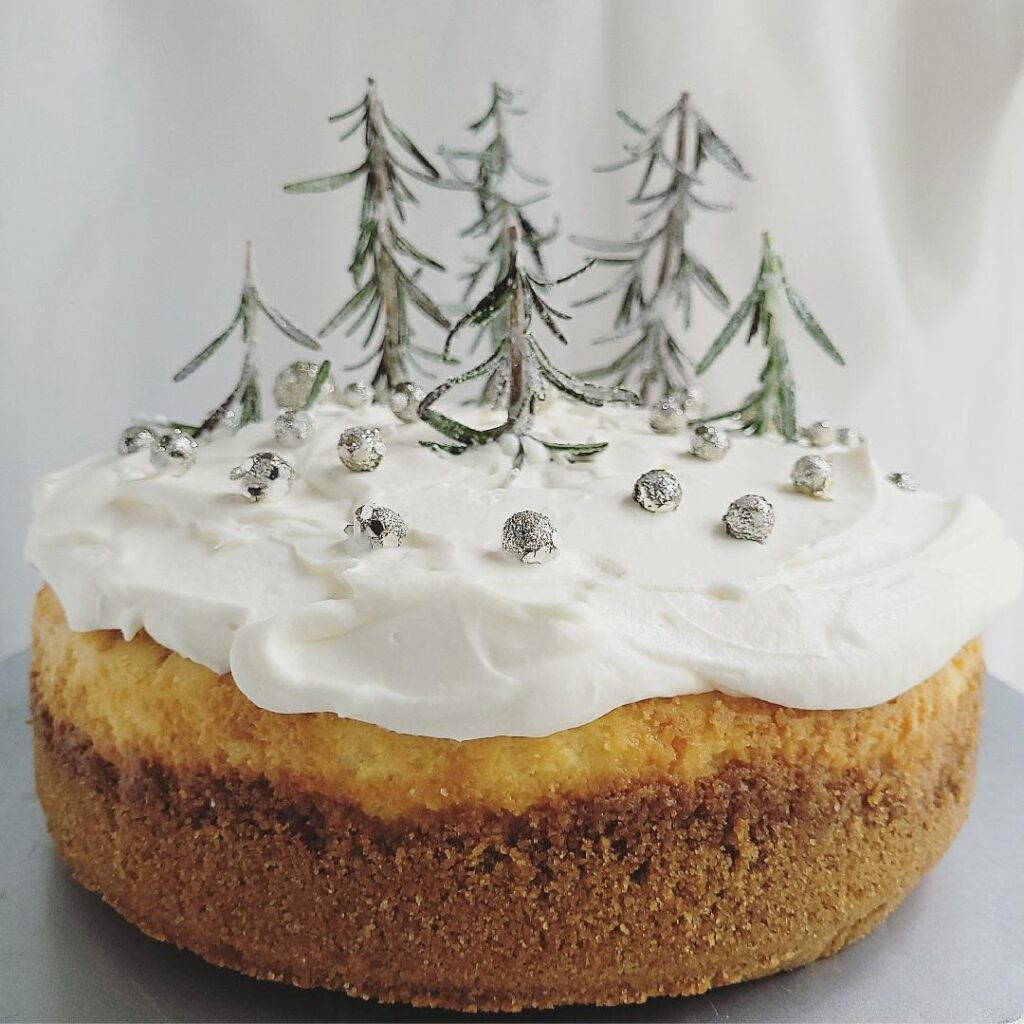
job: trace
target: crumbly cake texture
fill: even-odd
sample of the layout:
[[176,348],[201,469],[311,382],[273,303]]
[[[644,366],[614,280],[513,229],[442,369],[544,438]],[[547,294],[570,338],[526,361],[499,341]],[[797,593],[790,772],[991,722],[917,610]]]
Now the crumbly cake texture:
[[625,706],[587,725],[539,739],[502,737],[460,742],[401,735],[326,714],[276,715],[253,706],[226,676],[217,676],[140,635],[128,642],[115,632],[73,633],[54,594],[44,589],[35,609],[32,679],[37,787],[56,846],[75,876],[146,933],[253,976],[385,1000],[469,1010],[635,1002],[657,995],[687,994],[788,969],[833,953],[875,927],[942,854],[966,817],[972,789],[983,668],[979,642],[970,642],[933,676],[883,706],[849,711],[800,711],[714,693],[651,700]]

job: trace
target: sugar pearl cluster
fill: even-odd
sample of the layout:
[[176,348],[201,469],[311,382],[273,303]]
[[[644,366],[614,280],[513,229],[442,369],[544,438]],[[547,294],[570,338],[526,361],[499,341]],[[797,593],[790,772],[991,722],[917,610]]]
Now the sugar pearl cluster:
[[[763,495],[745,494],[733,500],[723,515],[722,520],[727,534],[733,538],[764,543],[770,535],[775,525],[775,509]],[[666,469],[658,468],[643,473],[634,483],[633,498],[642,509],[652,513],[671,512],[679,508],[683,497],[682,485],[676,476]],[[796,460],[791,472],[791,480],[795,491],[817,497],[825,497],[832,484],[834,473],[831,461],[823,455],[805,455]],[[725,458],[731,447],[730,437],[723,428],[708,423],[698,423],[692,427],[690,454],[704,461],[716,462]],[[651,411],[651,428],[660,433],[676,433],[678,424],[688,419],[682,405],[674,398],[669,397],[656,404]],[[830,426],[823,421],[809,428],[805,434],[810,442],[821,445],[834,443],[835,435]]]
[[[727,534],[736,539],[764,543],[773,531],[776,519],[774,507],[763,495],[745,494],[733,500],[723,515],[722,521]],[[658,468],[643,473],[634,483],[633,498],[640,507],[649,512],[671,512],[679,509],[682,499],[682,487],[678,478],[666,469]],[[790,478],[794,491],[816,498],[827,498],[834,482],[835,473],[832,461],[823,454],[807,454],[798,458],[792,467]],[[678,433],[688,424],[697,405],[692,395],[687,402],[670,395],[654,405],[650,414],[650,426],[656,433]],[[691,427],[691,455],[706,461],[719,461],[729,453],[731,442],[728,432],[710,423],[697,423]],[[864,442],[858,431],[845,427],[835,428],[829,420],[819,420],[805,427],[801,433],[806,444],[822,448],[837,445],[854,448]],[[909,474],[898,472],[887,475],[887,480],[900,490],[914,491],[917,485]]]
[[[695,389],[659,400],[650,410],[649,427],[659,434],[675,434],[690,429],[690,456],[706,462],[718,462],[726,458],[733,445],[728,431],[711,423],[692,422],[703,410],[703,398]],[[274,423],[274,435],[280,447],[300,449],[314,434],[316,426],[310,391],[317,373],[317,365],[295,363],[284,369],[275,382],[275,397],[282,408]],[[136,423],[121,433],[116,450],[125,457],[147,450],[155,472],[181,477],[195,465],[199,443],[185,429]],[[297,475],[293,466],[276,451],[255,452],[229,473],[244,498],[253,503],[281,500],[289,493]],[[556,556],[559,546],[556,527],[544,513],[527,509],[513,514],[502,524],[501,549],[525,563],[538,565]],[[353,523],[345,527],[346,536],[372,549],[401,547],[410,530],[395,510],[370,502],[356,508]],[[775,509],[763,495],[750,493],[733,499],[721,517],[726,534],[734,539],[765,543],[777,522]],[[356,425],[341,430],[337,445],[338,459],[348,472],[372,472],[382,464],[388,448],[378,426]],[[633,484],[632,499],[647,513],[673,513],[683,505],[684,489],[677,475],[659,466],[642,473]],[[790,476],[793,491],[814,498],[828,498],[836,476],[833,463],[826,454],[803,454],[794,461]],[[859,433],[849,428],[836,428],[825,419],[806,426],[801,432],[804,443],[819,449],[839,445],[850,447],[863,443]],[[371,386],[355,381],[340,390],[331,377],[314,400],[327,397],[356,412],[369,406],[375,398]],[[402,422],[414,422],[424,393],[418,385],[406,381],[393,390],[388,403]],[[896,488],[912,492],[917,486],[909,473],[893,472],[886,479]]]

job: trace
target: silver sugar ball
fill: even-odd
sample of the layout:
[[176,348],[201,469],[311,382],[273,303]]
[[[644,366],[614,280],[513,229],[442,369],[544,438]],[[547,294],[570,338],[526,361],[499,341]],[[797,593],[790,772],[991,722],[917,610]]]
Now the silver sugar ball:
[[735,538],[763,543],[773,530],[775,523],[775,515],[773,507],[762,495],[747,494],[732,501],[723,517],[723,522],[728,533]]
[[675,397],[669,396],[655,403],[650,409],[649,422],[651,429],[658,433],[671,434],[677,434],[688,425],[688,417],[682,406]]
[[743,428],[751,427],[758,417],[757,402],[759,395],[758,391],[753,391],[746,396],[741,407],[741,411],[733,414],[733,420]]
[[892,472],[887,475],[887,480],[897,488],[904,491],[913,492],[917,490],[917,486],[916,481],[911,474],[904,472]]
[[706,399],[698,388],[692,386],[682,388],[674,392],[672,396],[682,409],[688,419],[692,420],[700,417],[706,411]]
[[698,458],[708,461],[718,461],[725,457],[731,447],[731,441],[727,431],[717,426],[710,424],[699,424],[693,428],[691,439],[691,453]]
[[380,464],[386,454],[387,448],[378,427],[354,426],[344,430],[340,433],[337,449],[339,459],[350,471],[363,472],[375,470]]
[[863,445],[865,440],[860,431],[850,427],[838,427],[835,432],[835,443],[848,448],[855,448]]
[[234,408],[230,408],[224,411],[215,427],[200,439],[201,443],[205,444],[220,437],[234,435],[240,428],[240,418],[238,410]]
[[124,456],[132,454],[141,450],[151,448],[156,439],[151,429],[144,425],[131,425],[122,432],[119,438],[117,446],[118,454]]
[[180,431],[173,431],[157,437],[150,449],[151,464],[159,473],[177,476],[182,476],[192,468],[196,460],[197,443],[192,437]]
[[819,455],[805,455],[796,460],[791,472],[791,479],[795,490],[818,497],[824,496],[831,487],[834,479],[834,471],[831,461],[826,457]]
[[836,430],[830,420],[818,420],[805,427],[803,431],[804,436],[808,443],[815,447],[827,447],[836,443]]
[[309,412],[299,409],[285,409],[280,412],[274,423],[274,432],[277,440],[283,447],[296,448],[304,444],[313,433],[314,426],[313,417]]
[[284,497],[290,490],[294,475],[293,467],[277,453],[265,451],[255,453],[247,458],[245,462],[233,469],[230,474],[230,479],[239,481],[242,494],[252,502],[273,501]]
[[397,548],[402,544],[408,532],[405,522],[398,513],[387,507],[370,503],[358,507],[355,512],[355,523],[344,528],[347,536],[361,538],[372,547],[383,548]]
[[556,555],[558,550],[558,537],[551,520],[544,514],[529,510],[523,510],[512,515],[504,523],[502,533],[502,546],[503,550],[516,556],[524,563],[542,563],[548,561]]
[[636,480],[633,490],[633,498],[642,508],[652,513],[673,511],[678,508],[682,497],[682,488],[677,478],[665,469],[654,469],[644,473]]
[[425,392],[419,385],[410,381],[404,381],[395,386],[390,395],[390,406],[393,413],[403,422],[412,423],[419,419],[419,406],[425,397]]
[[341,404],[350,409],[357,410],[365,408],[372,404],[374,397],[372,386],[364,381],[354,381],[345,386],[341,393],[340,400]]
[[[308,399],[313,384],[319,372],[320,367],[318,363],[302,360],[293,362],[281,370],[276,376],[273,387],[273,398],[280,409],[300,409],[304,407]],[[329,375],[319,393],[318,402],[335,396],[336,385],[333,376]]]

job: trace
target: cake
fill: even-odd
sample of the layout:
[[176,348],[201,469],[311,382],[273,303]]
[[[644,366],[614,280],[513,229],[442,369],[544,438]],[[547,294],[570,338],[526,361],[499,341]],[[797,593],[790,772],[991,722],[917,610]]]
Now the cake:
[[[624,114],[636,226],[625,240],[581,240],[614,276],[583,302],[610,300],[617,351],[582,378],[557,366],[540,337],[568,342],[553,289],[543,250],[554,236],[515,195],[543,184],[518,168],[505,128],[522,111],[512,91],[495,83],[486,112],[469,126],[479,148],[446,149],[444,175],[391,117],[373,80],[360,101],[330,119],[362,154],[337,171],[285,185],[288,194],[324,194],[358,181],[364,190],[351,258],[352,287],[315,339],[267,302],[254,279],[251,249],[234,320],[175,375],[186,379],[238,331],[244,352],[237,384],[199,425],[140,420],[122,434],[118,456],[93,459],[42,481],[26,551],[44,578],[34,617],[31,687],[37,790],[56,846],[73,875],[146,933],[258,978],[458,1011],[628,1003],[756,978],[828,956],[863,935],[895,908],[956,835],[971,801],[983,671],[980,630],[1020,590],[1023,555],[982,500],[919,493],[907,473],[884,474],[857,433],[819,422],[800,431],[787,336],[797,329],[837,366],[845,360],[793,286],[766,231],[752,284],[697,363],[683,346],[695,296],[724,313],[730,300],[712,272],[690,249],[686,228],[693,211],[725,209],[702,185],[716,170],[748,180],[746,168],[685,92],[649,125]],[[419,185],[454,185],[473,201],[469,290],[455,324],[427,289],[440,264],[406,236],[405,211]],[[291,363],[275,380],[276,421],[262,421],[258,320],[309,351],[343,324],[368,380],[337,387],[328,361]],[[707,415],[693,383],[741,336],[764,351],[756,389],[736,407]],[[424,392],[421,359],[448,360],[468,327],[479,328],[480,354]]]
[[[951,843],[971,800],[983,672],[980,630],[1020,589],[1022,554],[979,498],[945,499],[887,478],[865,444],[819,448],[835,471],[828,499],[792,484],[794,461],[811,450],[770,437],[735,436],[723,460],[694,458],[689,435],[653,433],[644,411],[591,409],[550,399],[536,416],[547,438],[608,440],[597,459],[570,464],[527,439],[514,475],[507,445],[489,443],[457,455],[423,448],[436,434],[423,422],[402,423],[380,405],[354,410],[323,402],[311,437],[288,455],[295,479],[278,502],[247,501],[230,475],[253,454],[280,449],[270,422],[212,439],[182,478],[153,473],[149,452],[93,459],[42,481],[26,552],[46,581],[35,606],[31,682],[37,787],[55,845],[74,876],[146,933],[253,976],[384,1000],[468,1010],[634,1002],[756,978],[829,956],[866,933],[894,909]],[[557,558],[528,565],[502,549],[503,524],[523,509],[542,513],[557,530]],[[736,538],[721,523],[730,501],[755,494],[772,505],[775,526],[763,545]],[[338,436],[353,426],[377,427],[388,454],[374,472],[350,472],[337,459]],[[632,497],[636,479],[653,468],[670,469],[682,487],[678,510],[652,515]],[[361,543],[356,510],[370,504],[396,510],[407,532],[392,549]]]

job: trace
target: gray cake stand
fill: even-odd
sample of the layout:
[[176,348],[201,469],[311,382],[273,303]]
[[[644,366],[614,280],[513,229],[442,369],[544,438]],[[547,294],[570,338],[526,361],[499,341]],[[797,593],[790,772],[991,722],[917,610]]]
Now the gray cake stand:
[[[794,1022],[1015,1021],[1024,1016],[1024,698],[996,680],[988,680],[977,793],[970,819],[946,856],[899,909],[871,935],[835,957],[783,975],[718,990],[700,997],[651,1000],[646,1005],[613,1009],[573,1007],[508,1017],[522,1021],[787,1021]],[[74,884],[53,852],[33,790],[26,702],[27,654],[19,654],[0,664],[0,1019],[28,1021],[445,1021],[460,1015],[357,1001],[323,990],[305,991],[253,980],[209,965],[192,955],[142,936],[97,898]]]

